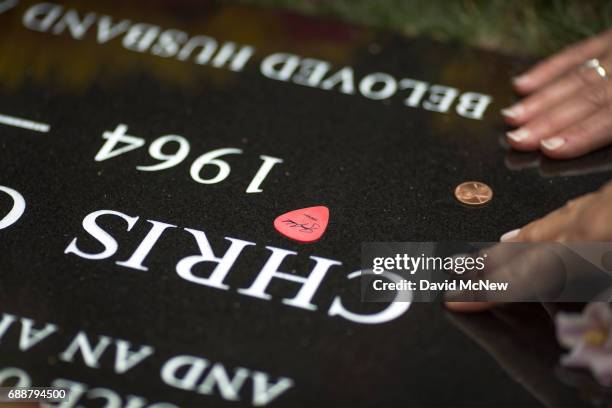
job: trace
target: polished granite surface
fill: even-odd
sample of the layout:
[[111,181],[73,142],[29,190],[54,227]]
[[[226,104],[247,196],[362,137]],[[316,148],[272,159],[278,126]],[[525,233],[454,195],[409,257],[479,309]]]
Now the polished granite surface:
[[[63,379],[82,384],[79,405],[98,406],[112,393],[136,407],[163,401],[185,407],[254,405],[287,406],[530,406],[572,404],[587,401],[559,374],[557,349],[550,320],[539,305],[529,305],[517,330],[501,329],[494,315],[452,317],[439,304],[415,304],[392,320],[368,325],[337,315],[339,298],[346,311],[378,314],[385,306],[359,303],[359,286],[346,276],[359,268],[362,241],[491,241],[582,194],[596,189],[610,178],[610,151],[601,151],[576,161],[558,162],[510,151],[503,141],[505,129],[498,111],[515,100],[508,79],[528,66],[528,61],[422,38],[408,39],[377,31],[265,9],[186,2],[67,2],[62,9],[30,9],[33,1],[0,8],[0,113],[50,124],[47,133],[0,125],[0,184],[21,192],[27,204],[24,215],[12,226],[0,231],[0,304],[6,326],[0,325],[0,368],[19,367],[39,387]],[[297,295],[300,284],[274,278],[267,289],[270,299],[253,296],[252,285],[273,255],[289,251],[279,269],[306,277],[320,258],[335,261],[311,298],[311,309],[282,302]],[[275,232],[272,223],[278,214],[318,204],[330,208],[330,224],[321,241],[306,245],[290,242]],[[189,280],[176,271],[180,260],[200,253],[193,230],[203,231],[216,257],[223,257],[232,242],[247,242],[220,287],[205,283],[215,264],[195,263]],[[82,227],[84,217],[97,210],[113,210],[125,216],[103,214],[97,223],[117,241],[116,253],[89,260],[69,249],[74,238],[80,251],[97,255],[106,248]],[[456,202],[452,191],[459,182],[480,179],[494,189],[494,199],[485,206],[471,209]],[[127,134],[145,140],[145,145],[98,162],[105,134],[121,124],[127,125]],[[150,156],[173,156],[185,142],[170,142],[155,153],[151,143],[163,135],[182,135],[190,151],[177,165],[158,171],[142,171],[135,167],[166,163]],[[231,166],[226,178],[214,185],[195,181],[221,178],[214,163],[194,172],[194,162],[205,153],[222,148],[240,149],[219,158]],[[154,226],[148,220],[169,224],[141,263],[147,270],[124,266]],[[118,340],[128,340],[135,354],[145,344],[154,351],[120,374],[115,364]],[[57,326],[34,344],[19,344],[28,323],[18,318],[33,319],[36,330],[51,322]],[[184,354],[209,361],[201,373],[183,366],[170,375],[169,361]],[[104,336],[112,339],[93,360],[86,360],[74,340],[83,333],[93,349]],[[186,43],[200,34],[216,40],[218,47],[210,57],[203,46],[182,54]],[[230,40],[244,52],[245,61],[215,59]],[[261,155],[278,159],[252,193],[246,191],[266,161]],[[203,384],[212,364],[236,383]],[[460,108],[462,95],[467,100],[488,102],[481,113]],[[0,193],[0,218],[10,210],[12,201]],[[320,60],[303,78],[294,75],[314,59]],[[273,65],[272,54],[293,54],[277,56],[285,65]],[[148,400],[140,406],[130,395]]]

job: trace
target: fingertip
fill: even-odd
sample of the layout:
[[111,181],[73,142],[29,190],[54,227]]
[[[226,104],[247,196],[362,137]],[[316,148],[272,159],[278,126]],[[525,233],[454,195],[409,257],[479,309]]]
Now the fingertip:
[[524,128],[519,128],[512,131],[507,131],[506,136],[512,141],[519,144],[523,144],[524,142],[528,141],[531,135],[529,130]]
[[520,229],[515,229],[504,234],[500,237],[500,242],[510,242],[516,239],[520,233],[521,229],[519,228]]
[[519,126],[525,121],[523,121],[520,113],[515,111],[512,107],[508,108],[503,108],[500,112],[506,123],[512,126]]
[[530,76],[525,74],[512,78],[512,83],[515,90],[516,91],[521,94],[526,94],[532,92],[536,87],[536,85]]
[[517,127],[522,126],[531,116],[527,109],[526,105],[522,100],[508,107],[501,109],[500,112],[505,122],[512,126]]
[[540,141],[540,149],[544,155],[550,158],[557,159],[567,159],[575,157],[580,155],[572,151],[571,146],[568,146],[567,139],[560,137],[552,137]]
[[540,142],[541,147],[545,150],[551,152],[559,150],[560,148],[566,144],[566,139],[561,137],[554,137],[550,138],[542,139]]
[[532,134],[528,129],[524,128],[519,128],[512,131],[506,132],[507,140],[508,144],[514,149],[520,151],[531,151],[536,150],[540,147],[537,141],[533,141]]

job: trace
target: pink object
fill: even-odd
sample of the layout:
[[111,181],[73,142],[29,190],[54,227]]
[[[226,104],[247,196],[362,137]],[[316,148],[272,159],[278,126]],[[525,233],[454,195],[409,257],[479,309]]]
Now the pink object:
[[593,375],[599,383],[605,386],[612,386],[612,310],[608,303],[596,302],[587,305],[581,314],[557,313],[556,320],[557,337],[561,345],[569,349],[569,353],[562,357],[561,365],[572,368],[584,368],[590,370]]
[[309,243],[314,242],[320,239],[324,233],[327,227],[329,219],[329,209],[323,205],[290,211],[277,217],[274,222],[274,227],[279,233],[288,238],[303,243]]

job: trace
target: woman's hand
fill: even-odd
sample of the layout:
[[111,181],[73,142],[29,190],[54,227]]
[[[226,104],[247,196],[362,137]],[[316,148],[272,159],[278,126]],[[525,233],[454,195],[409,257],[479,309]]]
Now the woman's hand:
[[[598,191],[570,201],[563,207],[521,228],[508,232],[501,237],[500,242],[536,243],[541,242],[612,242],[612,181]],[[552,269],[548,275],[543,269],[546,264],[546,248],[541,248],[544,253],[528,252],[512,254],[512,249],[505,249],[500,245],[490,250],[491,253],[498,252],[496,259],[505,259],[512,263],[502,264],[486,273],[483,278],[511,282],[519,296],[522,291],[528,292],[536,286],[548,285],[547,287],[555,285],[555,273]],[[450,310],[467,312],[486,310],[495,304],[491,302],[447,302],[447,306]],[[581,277],[581,271],[570,271]],[[600,288],[603,290],[612,288]]]
[[585,195],[570,201],[563,207],[554,211],[542,218],[530,223],[522,228],[511,231],[503,235],[499,241],[504,242],[577,242],[592,241],[607,242],[612,241],[612,181],[598,191]]
[[529,94],[524,99],[512,106],[501,111],[508,123],[519,128],[507,133],[508,141],[513,148],[523,151],[540,150],[551,158],[564,159],[576,157],[612,143],[612,81],[607,79],[612,76],[612,29],[601,34],[571,46],[536,65],[525,73],[513,79],[516,90],[522,94]]

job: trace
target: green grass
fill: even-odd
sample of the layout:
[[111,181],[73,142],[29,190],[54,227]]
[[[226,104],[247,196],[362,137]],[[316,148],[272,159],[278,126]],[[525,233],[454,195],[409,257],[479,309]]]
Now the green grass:
[[345,21],[389,30],[409,35],[424,35],[444,41],[453,41],[512,54],[529,55],[544,55],[578,40],[612,27],[612,0],[603,1],[587,0],[551,0],[545,1],[509,0],[225,0],[232,2],[284,8],[308,15],[333,17]]

